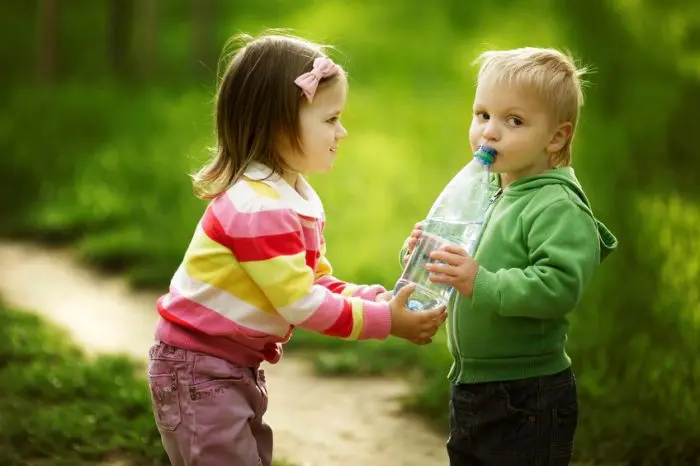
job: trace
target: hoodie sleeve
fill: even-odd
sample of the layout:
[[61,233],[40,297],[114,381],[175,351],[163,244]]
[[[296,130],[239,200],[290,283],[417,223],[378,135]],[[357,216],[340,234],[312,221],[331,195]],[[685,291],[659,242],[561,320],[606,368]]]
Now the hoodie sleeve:
[[561,199],[551,204],[536,218],[526,236],[529,260],[530,265],[524,269],[514,268],[489,271],[481,266],[477,272],[472,299],[475,306],[493,310],[503,316],[516,316],[543,319],[558,318],[573,310],[578,303],[588,282],[600,260],[600,249],[598,233],[594,219],[568,199]]

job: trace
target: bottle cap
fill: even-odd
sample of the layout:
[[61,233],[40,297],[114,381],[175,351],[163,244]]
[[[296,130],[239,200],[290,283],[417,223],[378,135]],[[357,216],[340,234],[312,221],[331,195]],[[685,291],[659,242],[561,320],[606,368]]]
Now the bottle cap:
[[483,165],[487,166],[491,165],[494,161],[497,151],[493,148],[489,146],[481,145],[474,154],[474,158],[478,159]]

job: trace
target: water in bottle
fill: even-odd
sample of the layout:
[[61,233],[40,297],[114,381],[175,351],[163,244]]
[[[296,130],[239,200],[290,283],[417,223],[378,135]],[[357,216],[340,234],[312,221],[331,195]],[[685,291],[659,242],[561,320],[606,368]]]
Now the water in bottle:
[[487,146],[481,146],[475,153],[473,158],[446,186],[436,200],[423,224],[423,232],[402,273],[395,286],[394,293],[411,282],[417,286],[409,298],[407,305],[409,309],[416,311],[426,310],[448,302],[453,288],[447,284],[434,283],[429,280],[429,273],[425,268],[425,264],[437,262],[430,258],[430,253],[449,243],[465,248],[470,256],[474,254],[484,221],[485,216],[493,190],[490,186],[489,177],[489,168],[496,155],[496,150]]

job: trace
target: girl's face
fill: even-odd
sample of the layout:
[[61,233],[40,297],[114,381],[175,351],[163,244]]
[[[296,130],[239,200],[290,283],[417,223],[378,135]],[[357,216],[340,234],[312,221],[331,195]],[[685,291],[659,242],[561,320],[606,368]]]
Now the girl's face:
[[347,94],[347,80],[343,73],[339,73],[337,79],[325,86],[319,87],[311,104],[305,98],[300,105],[300,120],[301,152],[295,151],[281,151],[285,161],[295,172],[304,174],[319,173],[324,173],[331,170],[336,156],[339,142],[348,135],[340,120],[340,116],[345,106]]

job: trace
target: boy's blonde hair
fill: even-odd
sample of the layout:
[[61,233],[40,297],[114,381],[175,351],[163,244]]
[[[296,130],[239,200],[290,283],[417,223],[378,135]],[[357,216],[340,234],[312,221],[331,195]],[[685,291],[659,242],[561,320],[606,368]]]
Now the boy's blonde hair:
[[547,48],[524,47],[510,50],[487,51],[481,54],[474,62],[480,66],[476,85],[481,83],[514,85],[535,91],[551,111],[551,115],[559,123],[570,122],[572,126],[571,136],[562,149],[551,157],[550,165],[555,168],[569,166],[571,162],[571,147],[581,107],[584,101],[582,76],[587,73],[587,68],[578,68],[571,56],[555,49]]

